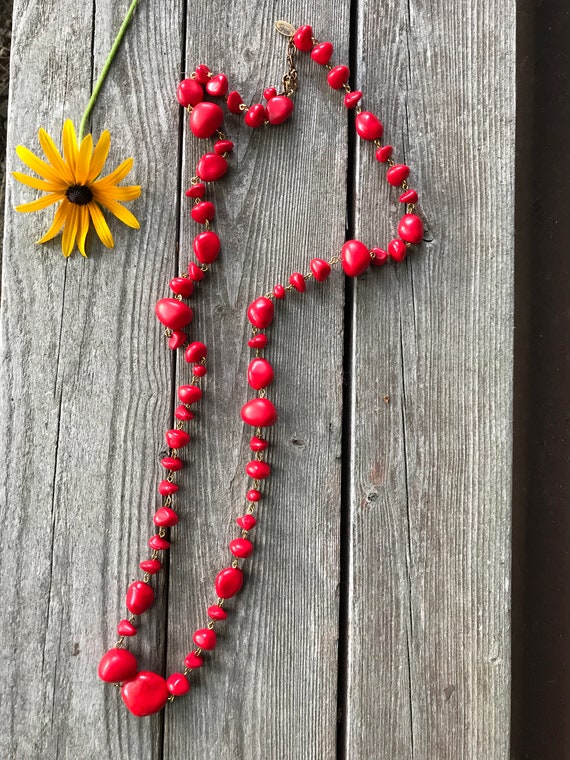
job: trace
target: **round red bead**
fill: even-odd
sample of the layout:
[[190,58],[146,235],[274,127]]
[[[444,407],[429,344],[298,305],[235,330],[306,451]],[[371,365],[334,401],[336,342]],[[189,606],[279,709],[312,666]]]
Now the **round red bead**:
[[207,612],[209,617],[213,620],[224,620],[227,618],[227,614],[225,610],[218,605],[213,605],[208,608]]
[[253,436],[250,440],[249,446],[252,451],[257,452],[266,450],[269,446],[269,442],[265,439],[257,436]]
[[165,469],[173,471],[173,472],[181,470],[183,467],[183,462],[180,458],[167,456],[161,459],[161,464]]
[[254,548],[252,542],[247,539],[243,538],[238,538],[233,540],[229,544],[229,548],[231,552],[235,557],[242,558],[246,558],[250,556],[253,552]]
[[192,372],[195,377],[204,377],[207,373],[207,369],[204,365],[200,364],[195,364],[192,369]]
[[360,137],[365,140],[372,141],[381,138],[384,130],[382,122],[378,119],[376,115],[370,112],[364,111],[356,115],[355,124],[356,130]]
[[196,169],[196,175],[205,182],[210,182],[215,181],[224,176],[228,168],[228,163],[224,157],[215,152],[210,152],[203,155],[198,162]]
[[139,566],[146,574],[153,575],[160,571],[162,567],[162,563],[156,559],[148,559],[140,562]]
[[183,421],[188,421],[193,420],[194,416],[193,412],[182,405],[178,405],[175,410],[175,415],[176,419]]
[[277,412],[272,402],[265,398],[255,398],[246,403],[242,408],[241,413],[241,417],[244,422],[254,427],[265,427],[273,425],[277,420]]
[[258,128],[264,124],[266,117],[265,105],[258,103],[255,104],[251,105],[245,113],[245,122],[249,127]]
[[386,163],[391,156],[393,152],[393,148],[389,145],[385,145],[378,148],[375,155],[377,161],[381,163]]
[[341,252],[341,261],[344,272],[351,277],[355,277],[361,274],[367,270],[371,263],[371,258],[369,250],[363,243],[357,240],[349,240],[343,246]]
[[409,175],[410,171],[409,166],[402,164],[396,164],[388,169],[386,176],[388,183],[393,186],[397,186],[401,185],[404,180],[406,180]]
[[293,39],[293,43],[298,50],[306,52],[310,51],[313,46],[313,31],[311,25],[303,25],[294,32]]
[[295,272],[290,275],[289,279],[289,283],[299,292],[306,292],[306,282],[304,276],[300,272]]
[[241,113],[240,107],[243,103],[243,100],[240,94],[236,91],[233,91],[228,94],[226,102],[227,102],[228,110],[232,113],[237,115]]
[[151,537],[148,542],[149,547],[156,551],[167,551],[170,547],[170,542],[157,534]]
[[248,382],[251,387],[256,390],[259,390],[266,387],[271,384],[274,378],[274,372],[270,363],[266,360],[262,358],[256,358],[251,361],[248,368]]
[[260,500],[261,500],[262,496],[261,492],[257,489],[249,489],[246,494],[246,499],[251,502],[256,502]]
[[175,294],[180,295],[185,298],[189,297],[193,294],[194,286],[193,282],[187,277],[180,276],[172,279],[169,284],[170,288]]
[[170,495],[177,492],[179,489],[178,485],[166,479],[159,482],[158,490],[161,495]]
[[270,466],[267,462],[256,460],[252,460],[247,463],[245,469],[247,474],[252,478],[256,480],[262,480],[267,478],[270,474],[271,470]]
[[185,191],[185,196],[193,198],[202,198],[204,195],[206,190],[206,186],[201,182],[197,182]]
[[202,84],[206,84],[209,80],[211,75],[210,69],[204,64],[199,64],[195,70],[195,76],[196,80]]
[[319,282],[323,281],[327,279],[331,272],[331,268],[328,262],[322,259],[315,258],[311,260],[310,264],[310,268],[314,278]]
[[267,117],[271,125],[279,125],[288,119],[294,110],[294,103],[289,97],[282,95],[274,96],[267,102],[266,109]]
[[171,527],[177,524],[179,519],[177,513],[169,507],[161,507],[155,514],[153,520],[154,524],[160,527]]
[[418,200],[418,194],[416,190],[413,189],[409,189],[400,195],[399,200],[402,203],[416,203]]
[[154,591],[150,585],[143,581],[134,581],[128,588],[126,598],[126,605],[128,610],[135,615],[139,615],[143,613],[152,606],[154,599]]
[[199,341],[195,341],[190,343],[185,352],[185,360],[189,363],[197,362],[200,361],[207,356],[208,350],[205,344]]
[[332,56],[333,51],[333,47],[332,43],[328,42],[322,42],[313,47],[311,51],[311,57],[317,64],[322,65],[326,65],[329,61]]
[[202,201],[195,205],[191,210],[191,215],[194,221],[201,224],[205,224],[208,221],[212,221],[215,216],[215,207],[213,203],[209,201]]
[[384,265],[387,261],[389,257],[388,252],[380,248],[374,248],[370,251],[373,255],[372,264],[374,266],[380,266]]
[[165,679],[153,672],[147,671],[140,671],[131,679],[125,682],[121,689],[121,696],[129,711],[138,717],[144,717],[158,712],[167,702],[169,693]]
[[186,404],[190,404],[194,403],[198,401],[202,398],[202,391],[200,387],[195,385],[181,385],[178,389],[178,397],[182,403]]
[[167,444],[173,449],[177,449],[185,447],[190,441],[190,436],[186,431],[174,429],[166,431],[165,436]]
[[194,79],[187,78],[183,80],[178,84],[177,91],[177,100],[183,107],[194,106],[203,100],[204,96],[204,91],[200,84]]
[[263,296],[258,298],[250,304],[247,310],[247,315],[250,323],[259,328],[265,328],[272,323],[274,316],[274,303],[268,298]]
[[183,328],[191,322],[193,318],[193,313],[189,306],[174,298],[165,298],[158,301],[155,307],[156,314],[160,322],[166,327],[175,330],[179,330]]
[[170,349],[175,350],[184,344],[187,339],[187,335],[184,331],[174,330],[171,335],[168,341],[168,345]]
[[262,349],[266,347],[268,343],[268,339],[266,335],[262,333],[260,333],[253,336],[248,341],[248,346],[255,349]]
[[190,690],[190,685],[188,680],[184,674],[180,673],[172,673],[166,680],[167,689],[173,696],[181,696]]
[[216,594],[223,599],[227,599],[232,597],[239,592],[243,584],[243,572],[238,568],[228,567],[223,569],[216,575],[215,584]]
[[223,97],[228,91],[228,81],[226,75],[221,73],[210,78],[206,85],[206,90],[208,94],[214,97]]
[[190,652],[185,658],[184,663],[185,666],[190,669],[196,669],[202,667],[204,661],[202,657],[194,652]]
[[[137,628],[127,619],[123,619],[119,621],[117,628],[117,632],[119,636],[124,636],[129,637],[133,636],[137,634]],[[136,673],[136,667],[135,670]]]
[[357,90],[351,91],[346,93],[344,97],[344,104],[347,109],[351,109],[355,107],[362,98],[362,92]]
[[273,289],[273,293],[274,295],[277,299],[281,299],[285,298],[286,294],[286,290],[282,284],[276,284]]
[[257,519],[251,514],[247,513],[235,519],[238,526],[248,531],[252,529],[257,523]]
[[414,214],[405,214],[400,220],[398,227],[398,233],[401,239],[412,244],[416,244],[420,243],[423,237],[423,224],[420,218]]
[[206,231],[199,234],[194,238],[193,245],[193,251],[198,261],[203,264],[209,264],[215,261],[218,257],[221,245],[218,235],[212,231]]
[[269,100],[277,95],[277,89],[274,87],[267,87],[263,92],[263,96],[265,100]]
[[188,273],[191,280],[195,282],[198,282],[203,280],[205,276],[205,272],[194,262],[190,262],[188,266]]
[[207,138],[213,135],[223,123],[223,112],[219,105],[209,102],[199,102],[193,109],[190,115],[189,123],[192,133],[199,138]]
[[212,650],[215,648],[217,641],[216,635],[214,630],[207,628],[199,629],[194,633],[193,638],[194,643],[203,650]]
[[350,69],[345,65],[340,65],[331,69],[327,76],[327,80],[331,88],[338,91],[348,80],[350,76]]
[[397,238],[390,241],[388,245],[388,252],[391,257],[394,261],[399,262],[403,261],[406,257],[407,253],[407,248],[404,242],[401,239]]
[[137,662],[135,656],[128,650],[121,648],[112,648],[105,653],[101,659],[98,666],[98,675],[101,680],[110,683],[117,683],[133,677],[137,670]]

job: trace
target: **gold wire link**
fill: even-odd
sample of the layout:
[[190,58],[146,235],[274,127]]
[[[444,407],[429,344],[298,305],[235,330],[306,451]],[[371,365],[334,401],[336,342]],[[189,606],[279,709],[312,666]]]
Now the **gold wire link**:
[[148,583],[151,577],[149,573],[144,573],[143,578],[143,582]]
[[238,568],[239,563],[237,558],[233,560],[231,564],[231,567],[235,569]]
[[190,184],[195,185],[193,184],[198,184],[201,182],[200,178],[196,175],[194,175],[190,180]]
[[186,677],[191,671],[187,666],[185,666],[183,672],[183,673]]
[[266,390],[265,388],[258,390],[257,397],[260,398],[265,398],[266,396]]
[[158,534],[161,538],[164,538],[166,535],[166,528],[163,526],[162,525],[159,529]]
[[172,502],[172,497],[170,494],[166,496],[164,500],[163,506],[167,506],[168,508]]
[[288,41],[286,59],[288,67],[288,71],[284,75],[282,79],[282,94],[290,98],[295,93],[298,88],[298,73],[295,64],[296,49],[291,36]]
[[208,622],[207,627],[209,630],[213,630],[214,629],[215,621],[212,620]]
[[410,203],[406,205],[406,213],[410,214],[414,212],[415,206],[415,204],[414,203]]
[[391,156],[390,156],[387,161],[388,165],[391,167],[395,165],[396,163],[393,157]]
[[247,538],[249,531],[244,529],[242,531],[242,538]]
[[217,601],[217,607],[218,605],[221,609],[222,608],[225,600],[223,598],[219,597]]
[[339,256],[334,256],[328,261],[329,265],[333,266],[341,263],[341,260]]
[[119,638],[115,644],[115,647],[118,648],[122,648],[124,643],[124,636],[123,636]]
[[404,192],[408,190],[409,188],[409,184],[408,186],[407,180],[404,179],[401,184],[400,186],[401,188]]
[[174,694],[170,694],[167,700],[167,701],[171,703],[175,700],[175,696]]
[[153,549],[151,553],[151,559],[155,560],[158,559],[158,550]]
[[164,336],[169,339],[172,335],[172,330],[169,328],[165,328],[164,332]]

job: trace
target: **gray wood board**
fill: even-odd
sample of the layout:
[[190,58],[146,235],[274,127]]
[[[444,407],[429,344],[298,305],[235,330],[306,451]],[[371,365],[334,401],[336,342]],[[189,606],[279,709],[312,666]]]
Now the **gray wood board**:
[[[185,188],[202,148],[184,126],[181,154],[178,142],[179,111],[174,99],[186,23],[186,71],[201,61],[226,73],[248,103],[284,72],[285,41],[271,30],[275,18],[312,23],[317,37],[335,42],[335,62],[348,61],[350,7],[306,1],[291,19],[288,4],[192,4],[183,20],[182,4],[142,2],[92,117],[94,135],[107,127],[112,133],[111,167],[128,155],[136,157],[131,179],[143,185],[143,196],[131,206],[141,221],[140,233],[114,224],[116,251],[108,252],[91,236],[90,259],[62,259],[57,241],[38,250],[33,244],[52,215],[18,216],[10,209],[33,194],[8,181],[3,276],[2,441],[5,522],[2,715],[5,757],[326,758],[336,757],[339,594],[347,594],[346,708],[343,739],[346,756],[372,759],[508,757],[510,518],[514,120],[514,5],[456,7],[361,3],[357,10],[355,85],[365,90],[365,105],[380,114],[397,155],[410,162],[428,227],[425,244],[405,264],[372,271],[356,282],[350,319],[349,448],[341,449],[345,285],[339,273],[278,305],[268,356],[277,370],[271,393],[281,414],[272,438],[273,476],[262,505],[244,591],[230,604],[215,653],[192,679],[192,692],[152,719],[137,720],[125,710],[116,690],[99,682],[95,670],[101,653],[114,643],[127,585],[135,576],[151,528],[164,432],[170,419],[173,387],[191,377],[183,359],[173,366],[152,309],[173,274],[184,271],[196,229],[183,198],[177,249],[178,168]],[[237,143],[228,176],[213,189],[223,255],[195,296],[194,336],[210,345],[209,370],[178,499],[182,521],[174,532],[170,571],[160,579],[156,604],[131,647],[145,668],[178,670],[214,596],[213,575],[228,562],[226,547],[242,507],[249,432],[237,420],[247,393],[246,304],[316,256],[335,255],[344,241],[348,167],[354,169],[355,234],[371,245],[388,243],[398,217],[397,193],[387,187],[370,145],[356,145],[356,164],[349,163],[346,113],[319,68],[303,55],[294,118],[281,127],[253,132],[230,116],[226,132]],[[66,1],[38,4],[15,0],[7,168],[18,169],[15,144],[36,148],[38,125],[57,138],[64,117],[78,118],[124,12],[108,0],[86,10]],[[340,535],[342,461],[350,474],[349,532]],[[348,588],[340,588],[340,542],[348,542]]]

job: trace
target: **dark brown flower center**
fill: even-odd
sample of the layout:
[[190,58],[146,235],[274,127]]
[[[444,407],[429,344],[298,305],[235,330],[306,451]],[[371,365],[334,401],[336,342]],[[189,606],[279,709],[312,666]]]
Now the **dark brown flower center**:
[[66,195],[70,202],[81,206],[89,203],[93,199],[93,194],[89,187],[84,185],[72,185],[67,188]]

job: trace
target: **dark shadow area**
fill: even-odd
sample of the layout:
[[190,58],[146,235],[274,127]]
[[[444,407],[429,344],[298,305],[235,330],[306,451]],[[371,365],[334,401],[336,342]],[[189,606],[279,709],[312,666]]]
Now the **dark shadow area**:
[[570,157],[569,125],[570,121],[570,7],[567,0],[526,0],[518,3],[518,76],[516,228],[514,471],[512,760],[565,760],[570,757],[570,652],[569,645],[570,613],[570,383],[570,214],[567,209]]

